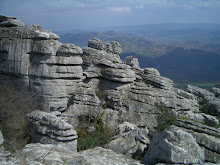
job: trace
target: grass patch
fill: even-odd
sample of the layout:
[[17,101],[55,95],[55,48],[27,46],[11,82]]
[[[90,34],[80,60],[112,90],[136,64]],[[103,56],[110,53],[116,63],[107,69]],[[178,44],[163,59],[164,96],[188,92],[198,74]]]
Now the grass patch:
[[36,92],[31,92],[24,88],[22,89],[17,89],[7,84],[3,84],[5,85],[0,86],[0,128],[2,132],[5,142],[4,141],[4,146],[5,150],[7,150],[11,152],[15,152],[16,150],[20,149],[30,141],[29,128],[27,116],[27,114],[39,108],[40,108],[40,98]]
[[214,127],[216,128],[220,128],[220,118],[217,118],[219,122],[219,124]]
[[157,119],[158,121],[157,131],[160,132],[167,128],[175,122],[177,118],[176,114],[172,111],[173,110],[168,108],[164,106],[159,105],[161,106],[158,106],[159,110],[160,110],[160,114],[159,114]]
[[77,149],[79,152],[87,149],[92,148],[99,146],[102,147],[106,144],[110,142],[111,138],[115,135],[113,131],[104,123],[102,119],[104,114],[101,114],[96,117],[97,118],[91,119],[90,119],[86,116],[81,116],[80,119],[81,123],[84,123],[80,125],[76,128],[76,129],[78,136],[78,142]]

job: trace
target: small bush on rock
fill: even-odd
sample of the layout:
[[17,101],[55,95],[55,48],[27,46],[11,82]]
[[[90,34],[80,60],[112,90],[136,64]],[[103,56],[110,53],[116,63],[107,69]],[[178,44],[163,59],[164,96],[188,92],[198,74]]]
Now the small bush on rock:
[[81,123],[84,123],[81,125],[77,127],[79,128],[76,128],[78,136],[78,142],[77,147],[78,151],[82,151],[87,149],[92,148],[99,146],[102,147],[106,144],[110,142],[111,138],[115,135],[113,131],[103,122],[102,117],[103,119],[103,114],[99,115],[93,119],[89,119],[89,118],[85,116],[81,116],[80,119]]
[[9,85],[4,84],[0,86],[0,128],[1,130],[5,140],[4,145],[5,150],[7,150],[13,152],[21,148],[26,144],[28,143],[30,139],[29,132],[27,116],[27,114],[39,108],[40,108],[40,98],[37,94],[36,92],[31,92],[26,89],[17,89]]
[[158,116],[158,124],[157,131],[160,132],[167,128],[171,125],[176,121],[177,117],[174,111],[173,110],[166,107],[162,105],[161,105],[159,106],[158,107],[158,108],[160,112],[160,114]]

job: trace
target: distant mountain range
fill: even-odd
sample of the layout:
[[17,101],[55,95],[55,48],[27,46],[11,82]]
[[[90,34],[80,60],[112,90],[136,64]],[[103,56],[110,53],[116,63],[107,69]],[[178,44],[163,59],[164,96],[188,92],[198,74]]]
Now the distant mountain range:
[[[122,46],[123,51],[122,58],[128,55],[133,55],[137,56],[141,67],[153,67],[158,69],[162,75],[170,78],[177,82],[220,82],[220,25],[216,24],[157,24],[153,25],[131,26],[118,27],[101,29],[96,29],[96,32],[84,32],[76,33],[80,31],[70,32],[72,31],[67,32],[57,33],[61,36],[60,42],[73,43],[79,46],[83,47],[87,46],[88,40],[95,37],[101,39],[104,43],[113,41],[118,41]],[[115,30],[113,31],[102,31],[104,30]],[[102,32],[97,32],[99,30]]]

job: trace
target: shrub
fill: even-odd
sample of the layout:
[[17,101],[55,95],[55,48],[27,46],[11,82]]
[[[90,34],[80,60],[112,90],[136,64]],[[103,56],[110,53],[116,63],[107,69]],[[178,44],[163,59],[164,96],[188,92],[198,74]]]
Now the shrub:
[[39,108],[40,108],[40,98],[37,94],[36,92],[32,92],[24,88],[22,89],[17,89],[13,86],[4,84],[0,86],[0,128],[4,137],[5,141],[4,144],[4,148],[9,151],[13,152],[21,148],[26,144],[28,143],[30,139],[29,132],[27,116],[27,114]]
[[157,131],[160,132],[162,131],[171,125],[176,121],[177,117],[173,110],[162,105],[158,106],[158,107],[160,114],[159,114],[157,119],[158,121]]
[[78,136],[78,143],[77,147],[78,151],[82,151],[87,149],[92,148],[99,146],[102,147],[106,144],[110,142],[111,138],[114,136],[114,132],[103,122],[102,117],[103,119],[103,114],[101,114],[97,117],[93,119],[89,119],[88,117],[84,116],[80,118],[81,123],[84,123],[76,128]]

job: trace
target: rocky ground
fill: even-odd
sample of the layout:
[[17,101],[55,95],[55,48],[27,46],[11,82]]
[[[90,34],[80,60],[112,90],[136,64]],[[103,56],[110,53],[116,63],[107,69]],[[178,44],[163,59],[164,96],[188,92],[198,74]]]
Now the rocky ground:
[[[4,164],[77,164],[81,165],[110,164],[155,164],[159,163],[172,164],[191,164],[220,163],[220,129],[218,128],[220,115],[220,88],[213,88],[211,92],[194,86],[188,86],[186,91],[174,88],[172,80],[161,76],[157,70],[152,68],[140,68],[137,58],[132,56],[126,57],[124,61],[119,58],[122,51],[120,44],[114,41],[110,43],[103,44],[101,40],[95,38],[88,40],[88,47],[81,48],[72,44],[63,44],[58,41],[59,37],[55,34],[37,25],[30,25],[26,26],[20,21],[12,17],[0,16],[0,82],[8,81],[18,85],[24,86],[38,92],[44,99],[42,109],[29,114],[30,130],[33,143],[29,144],[12,155],[3,149],[2,145],[4,140],[0,133],[1,152],[0,159]],[[104,148],[98,147],[77,153],[77,132],[75,128],[83,124],[83,119],[94,119],[100,116],[106,125],[117,133]],[[133,160],[134,157],[140,157],[139,161]],[[172,123],[168,123],[169,119],[173,119]],[[169,127],[165,129],[167,123]]]

